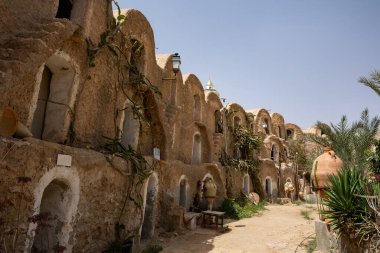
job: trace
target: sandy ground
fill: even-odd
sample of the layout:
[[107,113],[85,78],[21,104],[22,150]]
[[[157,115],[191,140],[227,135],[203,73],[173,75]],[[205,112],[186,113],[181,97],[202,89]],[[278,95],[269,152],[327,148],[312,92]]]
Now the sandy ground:
[[[160,238],[159,242],[164,248],[163,253],[244,253],[301,252],[306,252],[305,248],[299,247],[296,252],[297,246],[307,237],[311,235],[314,236],[314,218],[317,217],[315,205],[268,205],[262,215],[238,221],[227,221],[230,231],[226,233],[219,233],[211,229],[198,228],[194,231],[188,231],[180,235],[169,238]],[[309,210],[311,220],[306,219],[301,213],[302,210]]]

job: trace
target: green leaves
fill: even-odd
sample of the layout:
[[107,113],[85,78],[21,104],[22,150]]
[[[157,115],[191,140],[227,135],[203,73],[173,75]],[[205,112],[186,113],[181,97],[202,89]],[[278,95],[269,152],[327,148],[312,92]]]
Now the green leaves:
[[261,141],[260,137],[254,134],[246,128],[241,126],[238,126],[234,128],[233,133],[234,141],[234,145],[244,151],[248,157],[254,150],[255,150],[259,149],[261,145]]
[[261,202],[256,205],[244,199],[233,199],[225,198],[219,210],[225,212],[226,217],[238,220],[245,218],[249,218],[256,214],[257,214],[265,210],[265,202]]
[[329,175],[330,187],[326,193],[328,197],[324,202],[327,208],[323,213],[329,223],[339,236],[353,236],[357,239],[361,239],[369,235],[374,232],[367,223],[374,218],[369,211],[367,203],[363,198],[356,197],[354,194],[358,194],[362,195],[365,194],[364,185],[364,181],[357,169],[346,168],[338,172],[338,175]]
[[362,77],[360,77],[358,81],[362,84],[370,88],[376,93],[380,96],[380,72],[375,70],[370,74],[370,78]]
[[371,148],[375,141],[375,137],[380,125],[380,119],[376,116],[371,119],[367,108],[362,113],[359,121],[355,122],[350,126],[346,116],[342,116],[341,120],[336,124],[330,124],[330,126],[321,122],[317,122],[316,127],[322,132],[322,136],[315,135],[311,134],[306,136],[307,139],[320,145],[331,147],[343,161],[346,166],[351,168],[356,167],[363,173],[368,166],[366,151]]
[[370,163],[370,169],[372,173],[376,174],[380,174],[380,140],[377,140],[375,144],[375,149],[372,151],[368,150],[367,155],[367,159]]

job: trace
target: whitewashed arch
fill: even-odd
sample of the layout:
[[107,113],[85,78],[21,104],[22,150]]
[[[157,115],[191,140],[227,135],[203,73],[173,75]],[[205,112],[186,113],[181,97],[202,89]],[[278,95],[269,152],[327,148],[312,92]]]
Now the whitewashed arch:
[[191,193],[189,183],[189,181],[186,175],[182,175],[179,180],[178,185],[177,200],[179,205],[185,208],[185,210],[189,210],[191,203]]
[[[78,204],[80,196],[80,182],[79,175],[75,167],[71,167],[69,168],[61,166],[57,166],[53,168],[48,170],[40,179],[39,182],[33,192],[33,194],[35,201],[33,210],[36,212],[33,214],[37,214],[40,212],[40,208],[43,195],[45,190],[52,182],[56,180],[62,182],[69,187],[70,195],[70,201],[66,210],[60,237],[60,244],[64,245],[67,249],[65,250],[69,253],[72,252],[73,243],[74,243],[73,233],[73,229],[72,225],[74,222]],[[37,224],[30,223],[28,229],[25,247],[25,252],[30,252],[32,247],[35,235],[33,231],[37,228]]]
[[152,228],[146,228],[150,230],[146,232],[148,237],[149,237],[153,236],[155,227],[155,223],[156,209],[158,197],[158,189],[159,191],[158,184],[158,177],[156,172],[153,172],[150,176],[145,182],[144,184],[142,196],[143,196],[143,219],[139,232],[140,236],[142,236],[143,228],[145,222],[148,197],[152,198],[154,198],[149,201],[152,201],[151,205],[152,210],[148,210],[153,212],[149,216],[148,218],[153,219],[148,222],[151,222]]
[[[66,139],[70,124],[74,106],[77,95],[80,78],[80,69],[77,63],[66,53],[62,51],[56,51],[39,69],[37,74],[30,108],[27,123],[26,125],[35,133],[39,131],[37,138],[63,143]],[[39,99],[44,74],[48,69],[50,73],[50,79],[45,82],[48,86],[48,90],[44,91],[48,97]],[[40,109],[43,103],[45,102],[44,109]],[[39,111],[44,110],[44,112]]]
[[203,178],[202,181],[202,182],[207,178],[212,178],[210,179],[214,180],[213,176],[209,173],[206,173]]

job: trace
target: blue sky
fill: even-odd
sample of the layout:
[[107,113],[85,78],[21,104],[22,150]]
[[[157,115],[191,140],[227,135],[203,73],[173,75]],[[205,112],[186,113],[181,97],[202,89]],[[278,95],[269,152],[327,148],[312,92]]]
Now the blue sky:
[[285,117],[285,121],[295,123],[304,128],[312,126],[317,120],[336,123],[344,113],[351,120],[358,120],[362,110],[367,107],[371,116],[380,115],[380,98],[370,89],[358,84],[357,79],[361,76],[367,76],[375,69],[380,69],[380,0],[244,0],[229,1],[213,0],[119,0],[121,7],[138,9],[146,16],[154,30],[157,54],[177,52],[181,55],[182,63],[181,69],[183,74],[191,72],[197,75],[204,85],[210,77],[221,94],[229,103],[236,102],[246,109],[264,107],[272,112],[279,112]]

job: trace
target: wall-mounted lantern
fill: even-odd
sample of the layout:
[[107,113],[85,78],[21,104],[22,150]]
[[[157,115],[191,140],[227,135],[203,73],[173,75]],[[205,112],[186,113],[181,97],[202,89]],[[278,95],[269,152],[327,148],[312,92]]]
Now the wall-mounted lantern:
[[178,53],[175,53],[172,57],[173,70],[175,74],[180,70],[181,61],[180,56]]

